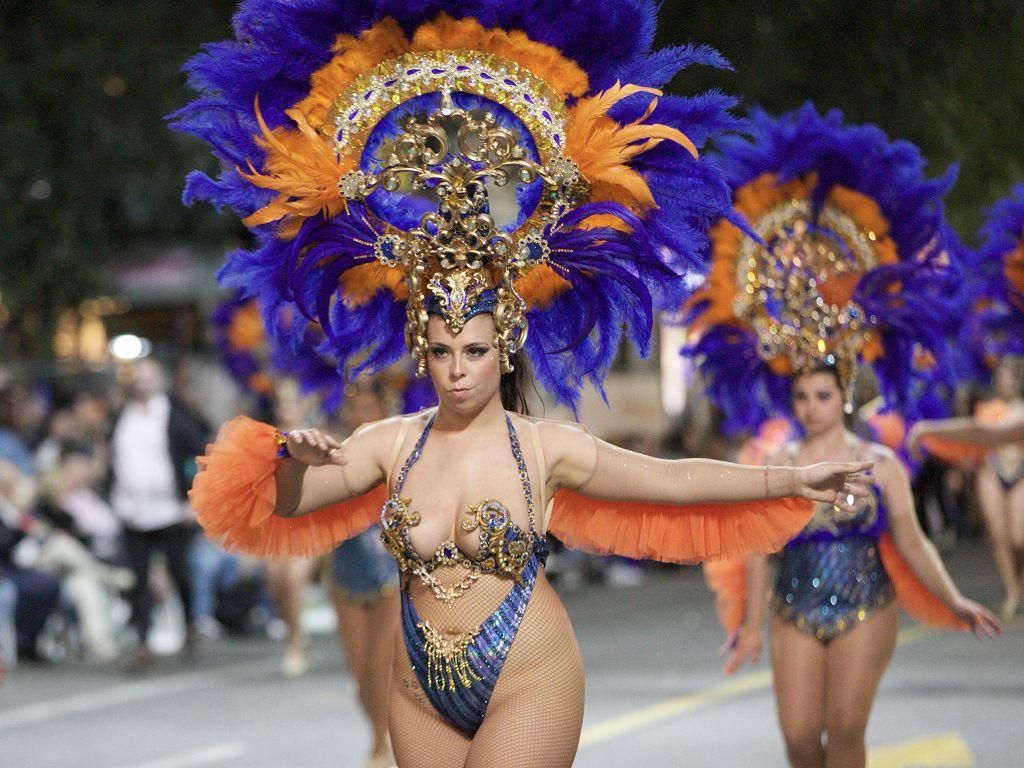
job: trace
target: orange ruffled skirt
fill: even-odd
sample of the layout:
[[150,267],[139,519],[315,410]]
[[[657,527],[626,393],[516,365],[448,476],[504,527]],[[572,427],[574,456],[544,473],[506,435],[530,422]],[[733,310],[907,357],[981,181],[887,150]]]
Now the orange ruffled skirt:
[[768,553],[776,551],[803,529],[813,514],[813,503],[802,499],[790,498],[723,504],[715,503],[683,505],[652,504],[595,499],[566,490],[556,492],[548,530],[569,546],[597,553],[681,563],[738,559],[750,553]]
[[[893,584],[897,598],[904,611],[917,622],[942,629],[962,631],[969,629],[968,625],[957,617],[950,608],[925,586],[900,554],[889,533],[883,533],[879,540],[879,550],[883,565]],[[746,593],[745,564],[741,561],[712,563],[704,565],[705,581],[714,594],[716,609],[720,622],[729,638],[741,627],[745,615]]]
[[299,517],[285,518],[272,514],[276,498],[275,471],[279,463],[273,427],[242,416],[231,420],[222,427],[215,442],[208,446],[206,455],[198,458],[199,469],[189,496],[198,520],[210,538],[226,549],[271,558],[314,556],[327,553],[339,543],[367,529],[377,521],[387,495],[383,483],[362,496]]

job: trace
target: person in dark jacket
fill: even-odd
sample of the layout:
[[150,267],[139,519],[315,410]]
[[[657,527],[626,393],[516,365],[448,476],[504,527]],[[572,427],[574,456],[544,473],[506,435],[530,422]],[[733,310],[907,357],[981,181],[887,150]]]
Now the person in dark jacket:
[[143,359],[135,364],[128,392],[128,401],[116,420],[112,441],[112,506],[123,524],[127,560],[136,577],[136,585],[130,594],[132,613],[131,621],[139,638],[137,652],[126,668],[130,671],[142,671],[153,665],[154,658],[146,643],[151,621],[152,601],[148,586],[149,564],[154,552],[163,550],[171,578],[180,594],[185,613],[186,633],[185,654],[194,653],[198,636],[194,627],[187,553],[195,530],[187,495],[195,469],[195,457],[204,451],[208,432],[201,419],[182,403],[168,396],[164,371],[154,359]]

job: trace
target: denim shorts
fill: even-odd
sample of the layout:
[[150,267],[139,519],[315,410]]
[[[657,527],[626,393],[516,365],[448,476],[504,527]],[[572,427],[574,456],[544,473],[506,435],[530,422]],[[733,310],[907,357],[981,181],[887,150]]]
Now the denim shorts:
[[372,602],[398,589],[398,566],[380,541],[380,527],[374,526],[368,530],[341,543],[333,552],[331,557],[333,574],[336,585],[345,597],[355,602],[364,603]]

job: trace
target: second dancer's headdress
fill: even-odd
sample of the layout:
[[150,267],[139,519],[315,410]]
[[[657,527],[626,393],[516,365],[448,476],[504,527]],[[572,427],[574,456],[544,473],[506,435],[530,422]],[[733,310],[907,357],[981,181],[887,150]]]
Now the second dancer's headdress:
[[706,267],[708,226],[729,209],[728,190],[719,172],[697,155],[707,139],[738,124],[727,112],[733,101],[718,94],[661,98],[659,89],[681,68],[695,63],[726,66],[720,56],[706,48],[653,49],[654,1],[610,0],[599,4],[540,0],[483,0],[436,3],[354,0],[247,0],[234,18],[237,40],[212,45],[188,65],[191,84],[203,95],[175,116],[175,127],[206,139],[223,164],[219,178],[190,174],[185,197],[233,207],[256,237],[256,247],[231,254],[220,281],[258,298],[272,333],[286,337],[303,331],[304,322],[280,325],[278,309],[287,303],[321,326],[345,376],[386,367],[409,349],[424,372],[427,316],[438,313],[455,333],[478,312],[493,313],[503,369],[510,370],[514,353],[526,351],[542,383],[561,403],[574,404],[585,381],[600,384],[626,328],[642,351],[648,346],[654,312],[682,299],[682,272]]
[[890,140],[873,125],[845,125],[837,110],[821,115],[809,104],[778,119],[758,110],[753,117],[753,140],[731,138],[721,141],[722,163],[734,192],[734,203],[758,238],[751,238],[725,218],[713,230],[713,269],[706,286],[689,302],[687,319],[697,335],[690,352],[697,357],[711,396],[726,413],[727,429],[752,431],[770,415],[789,412],[791,376],[804,371],[833,366],[848,388],[860,363],[873,366],[886,403],[912,420],[923,402],[930,401],[932,384],[952,376],[947,354],[948,338],[957,319],[959,243],[945,222],[942,198],[953,182],[953,169],[938,180],[924,176],[925,161],[914,144]]
[[993,205],[980,231],[981,244],[974,254],[967,275],[966,290],[972,308],[961,337],[961,352],[979,364],[975,368],[987,373],[1005,355],[1024,355],[1024,183],[1013,187],[1008,195]]

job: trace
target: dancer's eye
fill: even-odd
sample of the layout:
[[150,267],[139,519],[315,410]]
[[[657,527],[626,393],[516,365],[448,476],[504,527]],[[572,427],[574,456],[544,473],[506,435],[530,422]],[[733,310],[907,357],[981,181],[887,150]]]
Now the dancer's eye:
[[442,359],[447,356],[448,352],[447,348],[438,346],[434,346],[429,348],[428,353],[432,358],[437,359]]

